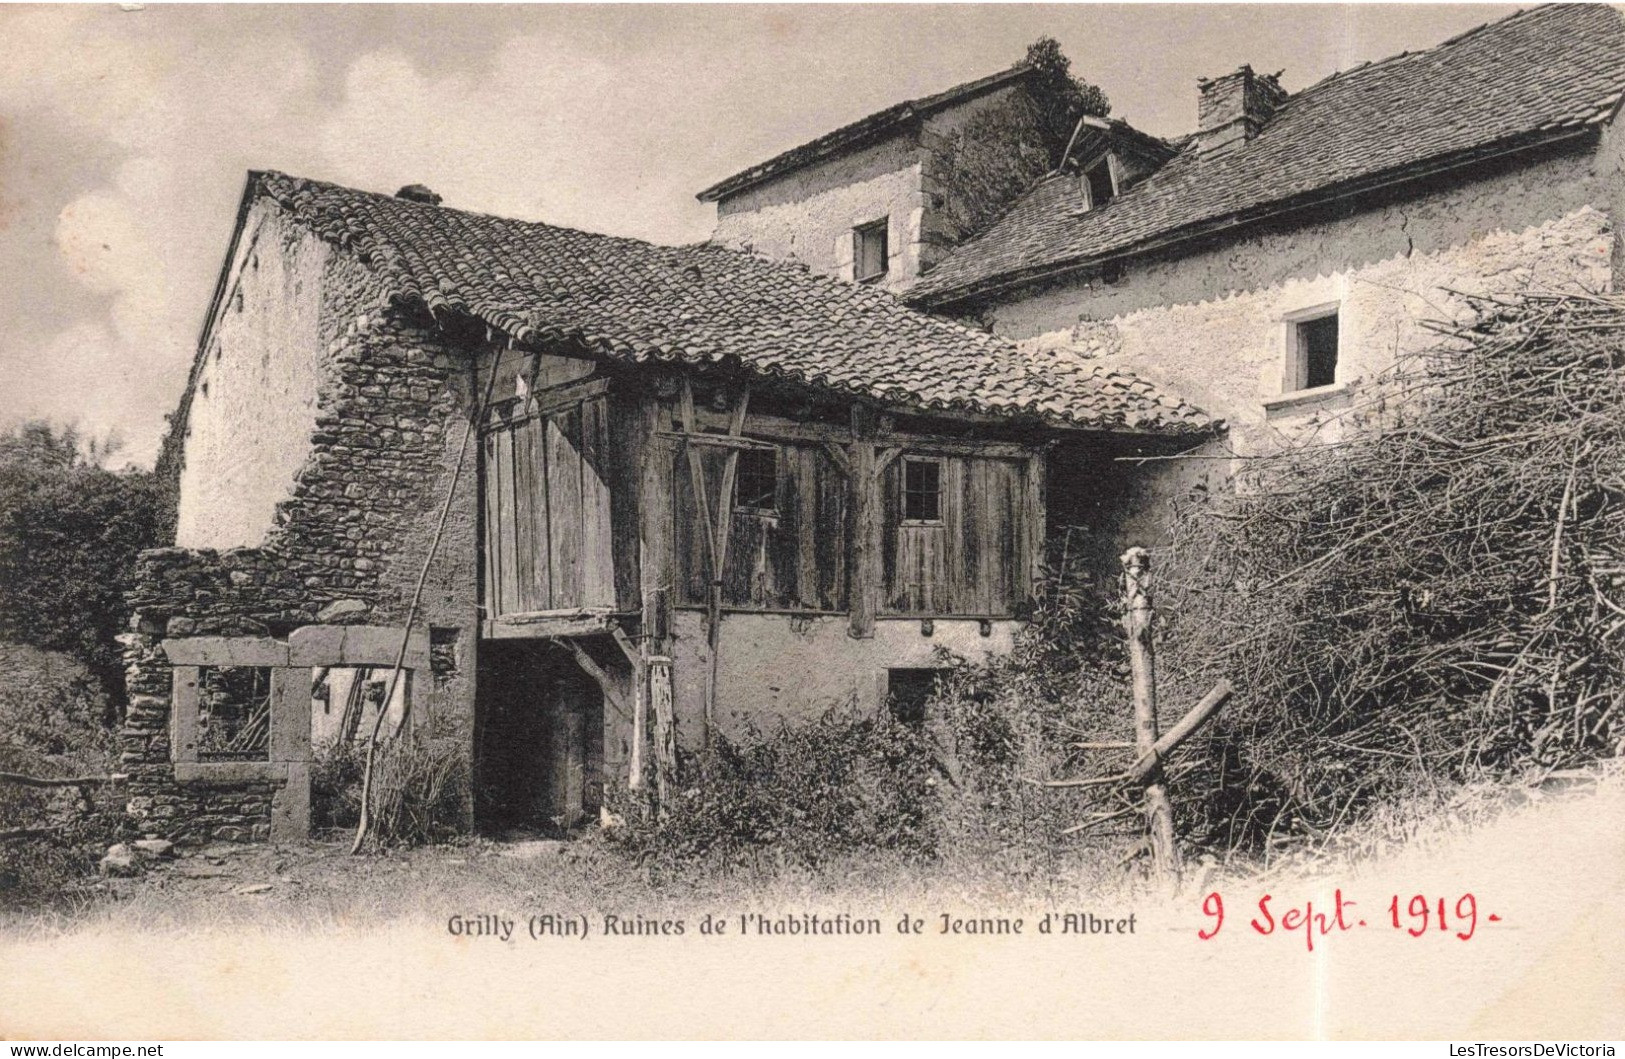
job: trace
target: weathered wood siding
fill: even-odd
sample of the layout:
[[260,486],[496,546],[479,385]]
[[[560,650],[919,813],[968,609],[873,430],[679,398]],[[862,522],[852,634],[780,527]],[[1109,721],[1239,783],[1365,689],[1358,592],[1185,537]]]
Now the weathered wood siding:
[[610,433],[607,397],[601,393],[552,409],[536,399],[494,411],[483,438],[485,600],[488,616],[616,605],[616,576],[611,519]]
[[884,590],[882,614],[961,615],[1000,617],[1012,615],[1030,590],[1030,535],[1025,524],[1032,508],[1027,460],[920,453],[941,463],[940,518],[928,523],[912,523],[904,520],[904,458],[892,459],[881,475],[881,554]]
[[[723,606],[734,609],[844,611],[847,599],[848,485],[846,477],[820,444],[777,444],[778,474],[774,512],[736,508],[730,520],[730,538],[723,575]],[[703,605],[707,598],[709,559],[705,530],[684,454],[673,467],[676,554],[681,605]],[[707,507],[713,519],[717,510],[727,449],[699,444],[707,492]]]

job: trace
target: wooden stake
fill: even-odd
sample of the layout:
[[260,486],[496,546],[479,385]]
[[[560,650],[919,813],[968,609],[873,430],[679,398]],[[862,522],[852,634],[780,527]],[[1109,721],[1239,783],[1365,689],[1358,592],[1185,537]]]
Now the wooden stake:
[[1135,747],[1140,756],[1152,755],[1152,765],[1146,777],[1144,804],[1154,873],[1178,885],[1180,869],[1178,853],[1174,838],[1171,803],[1160,764],[1154,753],[1158,738],[1154,654],[1152,634],[1153,612],[1150,557],[1142,547],[1128,549],[1120,559],[1124,571],[1125,621],[1129,649],[1135,723]]
[[657,795],[660,819],[666,819],[675,785],[676,769],[676,752],[672,686],[672,659],[666,656],[649,656],[644,660],[648,678],[649,697],[654,730],[653,735]]

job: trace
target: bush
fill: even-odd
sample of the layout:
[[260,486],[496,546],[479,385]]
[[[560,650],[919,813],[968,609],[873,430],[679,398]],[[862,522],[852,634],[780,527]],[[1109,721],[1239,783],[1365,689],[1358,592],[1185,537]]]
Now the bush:
[[1071,570],[1048,576],[1039,601],[1013,652],[983,665],[957,664],[945,653],[938,662],[948,670],[918,729],[883,715],[856,718],[849,708],[740,742],[719,741],[710,752],[683,757],[677,795],[662,825],[652,823],[650,802],[613,791],[611,810],[626,823],[613,834],[622,847],[662,868],[769,866],[822,870],[848,856],[882,854],[913,862],[932,861],[971,874],[1023,879],[1048,878],[1077,863],[1077,851],[1102,842],[1101,830],[1064,834],[1087,813],[1076,792],[1046,788],[1033,781],[1117,770],[1123,758],[1072,749],[1076,741],[1123,740],[1131,726],[1119,635],[1081,561]]
[[[112,734],[100,723],[107,706],[95,679],[85,666],[62,654],[14,644],[0,644],[0,770],[45,778],[111,775],[118,766]],[[0,840],[0,907],[15,907],[68,898],[80,881],[93,872],[106,847],[124,835],[123,792],[114,787],[36,789],[0,783],[0,831],[38,830],[44,833]]]
[[612,834],[621,847],[666,869],[698,864],[724,868],[768,862],[816,869],[847,854],[885,850],[909,859],[929,856],[936,846],[930,812],[937,775],[923,734],[890,719],[853,718],[849,712],[832,711],[807,724],[785,726],[768,738],[750,737],[738,744],[719,738],[710,750],[681,758],[677,793],[663,823],[654,826],[649,806],[621,791],[612,791],[612,810],[626,822]]
[[[461,833],[471,783],[466,755],[456,741],[407,736],[380,742],[374,756],[370,835],[387,846],[413,846],[445,840]],[[312,783],[312,829],[352,829],[358,825],[366,754],[365,742],[334,741],[313,749]]]
[[128,613],[124,596],[137,553],[164,542],[172,499],[153,473],[130,470],[115,474],[98,465],[109,452],[70,428],[59,431],[42,422],[30,422],[0,435],[0,639],[67,653],[86,664],[110,694],[121,690],[122,656],[115,638],[123,630]]
[[1237,684],[1238,697],[1202,743],[1207,758],[1185,812],[1199,840],[1228,848],[1266,848],[1288,835],[1323,837],[1410,791],[1587,763],[1617,753],[1625,731],[1625,330],[1625,298],[1574,296],[1479,302],[1480,319],[1463,327],[1444,327],[1440,344],[1365,386],[1335,446],[1311,439],[1251,463],[1237,490],[1187,508],[1176,521],[1161,594],[1167,672],[1199,686],[1223,675]]

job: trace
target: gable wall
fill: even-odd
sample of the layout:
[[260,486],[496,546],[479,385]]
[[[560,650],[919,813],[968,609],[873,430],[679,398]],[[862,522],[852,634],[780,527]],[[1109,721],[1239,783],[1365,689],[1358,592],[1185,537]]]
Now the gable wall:
[[919,234],[915,212],[921,208],[919,151],[911,133],[900,133],[878,143],[798,170],[720,201],[712,242],[774,258],[800,261],[816,272],[847,280],[853,277],[851,234],[853,227],[888,218],[888,287],[895,287],[916,273],[908,255]]
[[175,543],[183,547],[225,548],[260,545],[271,528],[274,506],[292,492],[294,475],[308,453],[325,358],[320,332],[321,289],[331,249],[313,236],[290,227],[277,210],[262,202],[249,213],[235,264],[213,327],[201,370],[194,382],[183,449]]
[[[320,386],[285,493],[271,500],[260,547],[176,547],[143,553],[130,597],[135,623],[125,649],[132,706],[121,736],[131,792],[130,811],[141,827],[182,841],[264,839],[280,814],[298,834],[308,805],[308,761],[280,762],[278,775],[249,781],[195,780],[178,774],[171,741],[174,701],[165,645],[212,637],[256,637],[282,643],[305,626],[400,629],[430,549],[434,549],[413,629],[428,639],[430,666],[413,669],[411,719],[430,738],[448,743],[465,761],[472,756],[475,657],[478,641],[478,451],[469,446],[441,534],[438,517],[457,470],[466,417],[474,402],[474,363],[490,364],[490,355],[403,311],[381,311],[376,279],[348,253],[302,243],[300,296],[314,295],[314,330],[304,334],[313,310],[305,300],[288,310],[301,344],[264,348],[274,362],[277,349],[314,349]],[[192,493],[194,526],[219,515],[235,494],[221,489],[210,504],[207,491]],[[250,440],[238,440],[246,458],[258,458]]]
[[952,192],[931,175],[931,151],[977,114],[1003,103],[1017,88],[1003,88],[931,115],[920,130],[905,129],[881,141],[793,171],[719,201],[713,242],[779,259],[800,260],[816,272],[847,280],[854,278],[850,234],[854,227],[888,217],[889,270],[882,286],[897,292],[906,288],[924,267],[947,249],[949,236],[933,214],[940,213],[938,197]]
[[1617,151],[1607,143],[1598,153],[1573,153],[1338,218],[1253,233],[1186,256],[1130,266],[1116,283],[1068,282],[1040,292],[1010,296],[985,311],[996,332],[1043,346],[1071,346],[1148,377],[1229,422],[1233,444],[1243,453],[1269,445],[1279,432],[1298,432],[1349,403],[1346,393],[1304,406],[1266,412],[1265,400],[1282,395],[1287,314],[1327,303],[1340,303],[1339,383],[1356,383],[1393,364],[1397,355],[1426,347],[1432,338],[1420,322],[1468,313],[1466,302],[1448,291],[1511,293],[1527,289],[1607,289],[1611,283],[1619,191]]

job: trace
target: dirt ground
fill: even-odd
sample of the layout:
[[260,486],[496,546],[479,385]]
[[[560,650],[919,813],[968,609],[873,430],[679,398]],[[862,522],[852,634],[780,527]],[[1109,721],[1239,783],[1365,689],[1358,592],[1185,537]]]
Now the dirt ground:
[[[386,856],[350,857],[342,841],[297,849],[210,847],[156,868],[140,879],[109,881],[102,900],[72,916],[37,916],[0,930],[0,1036],[29,1039],[597,1037],[731,1036],[752,1038],[881,1036],[1170,1037],[1600,1040],[1625,1032],[1625,776],[1618,772],[1452,796],[1427,815],[1395,814],[1331,851],[1224,870],[1197,864],[1180,892],[1154,891],[1123,873],[1119,882],[1032,894],[950,873],[866,864],[815,875],[714,873],[682,881],[653,877],[595,839],[571,843],[474,841]],[[876,915],[885,928],[879,936],[822,938],[700,933],[701,916],[754,914]],[[1477,929],[1465,940],[1458,920],[1411,934],[1387,925],[1389,900],[1447,901],[1452,918],[1466,893],[1478,903]],[[1315,936],[1283,925],[1266,936],[1254,926],[1265,895],[1279,917],[1293,907],[1328,912],[1338,899],[1359,902],[1348,918],[1364,928]],[[1132,935],[1040,935],[1032,926],[1043,912],[1136,918]],[[1025,917],[1021,935],[962,936],[935,929],[941,914]],[[598,925],[607,914],[687,921],[682,935],[606,936]],[[596,932],[588,939],[523,936],[527,916],[588,916]],[[448,925],[457,917],[509,917],[518,925],[511,939],[460,935]],[[1203,940],[1211,893],[1229,910],[1218,936]],[[1158,994],[1179,999],[1148,1014],[1145,989],[1153,968]],[[904,915],[929,924],[914,936],[895,928]]]

